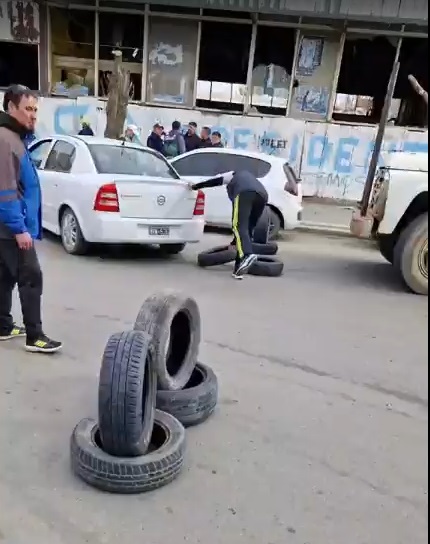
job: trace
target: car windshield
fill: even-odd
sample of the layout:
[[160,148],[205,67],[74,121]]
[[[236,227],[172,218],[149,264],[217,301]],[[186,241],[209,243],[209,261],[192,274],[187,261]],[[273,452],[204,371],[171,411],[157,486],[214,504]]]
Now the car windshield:
[[174,169],[168,164],[166,160],[151,151],[144,149],[135,148],[123,145],[105,145],[91,144],[89,148],[95,164],[97,171],[102,174],[133,175],[178,179],[178,176]]

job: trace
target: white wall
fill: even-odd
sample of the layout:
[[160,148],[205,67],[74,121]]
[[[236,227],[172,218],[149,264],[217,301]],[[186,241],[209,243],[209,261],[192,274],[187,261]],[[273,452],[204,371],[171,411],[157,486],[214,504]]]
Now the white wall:
[[[297,120],[286,118],[246,117],[227,114],[219,115],[187,110],[129,105],[127,121],[141,128],[143,142],[155,122],[160,122],[167,128],[175,119],[184,124],[194,120],[199,126],[207,125],[221,132],[228,147],[250,150],[257,150],[286,158],[302,176],[306,195],[358,201],[361,197],[376,133],[376,126],[357,126]],[[66,134],[79,132],[79,119],[83,116],[91,122],[94,132],[102,137],[105,126],[105,102],[90,98],[76,99],[42,98],[37,135],[42,136],[54,133]],[[409,130],[397,127],[388,127],[384,146],[386,150],[401,150],[413,152],[428,152],[428,132]]]

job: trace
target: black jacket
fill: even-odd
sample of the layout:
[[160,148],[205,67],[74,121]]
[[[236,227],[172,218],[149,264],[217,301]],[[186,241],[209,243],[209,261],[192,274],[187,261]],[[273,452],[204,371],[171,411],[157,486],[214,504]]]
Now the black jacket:
[[94,136],[94,133],[90,126],[83,126],[81,130],[78,133],[78,135],[90,136]]
[[148,138],[147,141],[147,147],[148,147],[157,151],[161,153],[163,153],[163,141],[161,137],[162,136],[160,136],[154,132],[152,132]]
[[210,138],[206,138],[208,139],[202,139],[201,138],[199,147],[202,148],[208,148],[213,146]]
[[239,171],[234,173],[231,181],[226,180],[221,176],[193,185],[193,189],[196,190],[214,187],[224,185],[226,185],[227,192],[230,200],[233,202],[238,195],[247,192],[253,192],[260,195],[268,202],[268,194],[263,184],[251,173],[247,171]]
[[187,153],[189,151],[193,151],[199,148],[200,146],[201,141],[200,137],[196,134],[190,134],[186,133],[184,137],[186,149]]
[[224,148],[224,146],[221,142],[217,142],[219,143],[212,144],[212,147],[217,148]]

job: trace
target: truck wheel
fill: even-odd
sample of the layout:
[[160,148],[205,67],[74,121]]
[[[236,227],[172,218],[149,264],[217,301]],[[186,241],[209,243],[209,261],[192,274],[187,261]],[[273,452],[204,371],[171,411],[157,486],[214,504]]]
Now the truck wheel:
[[394,266],[401,274],[406,284],[415,294],[428,295],[428,212],[419,216],[407,226],[400,235],[394,251]]
[[396,243],[396,237],[393,235],[381,235],[377,241],[379,249],[381,254],[389,263],[393,264],[394,258],[394,250]]

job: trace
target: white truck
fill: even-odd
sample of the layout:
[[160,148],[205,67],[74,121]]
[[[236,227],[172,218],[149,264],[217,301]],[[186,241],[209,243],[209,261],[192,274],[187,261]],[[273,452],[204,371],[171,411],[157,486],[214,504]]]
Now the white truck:
[[372,238],[377,241],[382,255],[394,266],[409,289],[416,294],[428,295],[428,153],[414,153],[398,152],[384,155],[384,166],[377,170],[367,212],[363,218],[361,211],[354,212],[350,227],[352,234],[361,238]]

